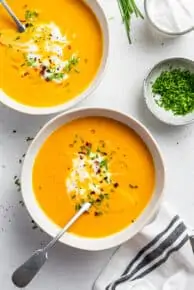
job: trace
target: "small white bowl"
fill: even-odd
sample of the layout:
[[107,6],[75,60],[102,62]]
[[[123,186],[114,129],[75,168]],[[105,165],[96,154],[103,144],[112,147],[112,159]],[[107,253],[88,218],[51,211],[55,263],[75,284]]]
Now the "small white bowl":
[[150,24],[151,28],[152,28],[156,31],[162,36],[168,38],[173,38],[181,36],[186,34],[194,30],[193,25],[192,25],[188,28],[182,31],[173,32],[169,32],[169,31],[163,29],[154,22],[150,14],[149,8],[150,2],[149,0],[144,0],[144,6],[145,14],[149,24]]
[[140,136],[147,146],[153,158],[155,167],[155,186],[152,198],[144,210],[136,221],[121,231],[111,235],[100,238],[87,238],[69,233],[65,233],[63,237],[59,240],[63,243],[80,249],[91,250],[101,250],[113,247],[121,244],[131,238],[136,234],[141,231],[144,226],[150,222],[157,212],[161,203],[163,192],[165,174],[163,161],[158,147],[156,142],[146,128],[140,123],[131,117],[129,116],[113,110],[98,108],[84,108],[80,109],[76,109],[62,114],[54,118],[45,125],[40,131],[30,146],[24,161],[21,180],[23,198],[26,206],[30,214],[37,224],[46,232],[53,237],[58,233],[59,227],[51,220],[47,216],[40,207],[35,197],[32,184],[32,174],[34,161],[39,151],[43,144],[52,132],[56,130],[63,125],[75,119],[90,116],[101,116],[114,119],[130,127]]
[[162,72],[167,70],[174,69],[183,69],[188,70],[193,73],[194,73],[194,63],[192,60],[183,58],[171,58],[164,60],[155,65],[149,72],[147,76],[144,80],[144,95],[145,101],[149,110],[151,111],[153,115],[161,121],[170,125],[175,125],[175,126],[188,124],[194,121],[194,111],[184,116],[174,115],[172,111],[167,111],[163,108],[157,105],[152,90],[152,85]]
[[0,88],[0,102],[9,107],[17,111],[28,114],[33,115],[44,115],[58,113],[67,110],[76,105],[87,97],[92,94],[92,93],[98,86],[103,78],[107,63],[109,52],[109,32],[107,19],[101,6],[97,0],[84,0],[93,12],[95,15],[101,27],[103,38],[103,53],[101,61],[100,66],[96,75],[93,80],[85,90],[79,95],[78,95],[71,100],[60,105],[48,107],[34,107],[22,104],[18,102],[9,96],[5,94],[5,92]]

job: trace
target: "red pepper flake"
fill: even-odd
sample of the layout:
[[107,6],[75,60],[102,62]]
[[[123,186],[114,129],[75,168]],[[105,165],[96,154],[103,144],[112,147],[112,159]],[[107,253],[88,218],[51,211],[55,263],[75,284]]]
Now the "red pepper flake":
[[85,155],[86,155],[86,152],[80,151],[79,150],[78,154]]
[[136,185],[129,184],[129,187],[132,189],[137,189],[139,187]]
[[119,186],[119,182],[118,184],[117,182],[113,184],[114,188],[117,188]]
[[85,145],[90,148],[92,147],[92,144],[88,142],[86,142]]
[[70,51],[72,49],[71,45],[68,45],[67,47]]
[[41,66],[40,75],[42,75],[43,76],[47,68],[47,67],[43,65]]
[[102,212],[98,211],[95,211],[94,214],[95,216],[99,216],[102,215]]
[[29,74],[29,72],[25,72],[23,76],[28,76]]

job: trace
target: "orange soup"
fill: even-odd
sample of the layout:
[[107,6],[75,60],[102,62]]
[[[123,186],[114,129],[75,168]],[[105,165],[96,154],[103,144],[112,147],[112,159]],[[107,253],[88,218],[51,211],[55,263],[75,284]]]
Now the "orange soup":
[[95,16],[88,6],[82,0],[56,0],[55,2],[43,0],[7,0],[26,28],[25,32],[21,33],[17,32],[17,28],[4,8],[0,4],[0,87],[6,94],[22,104],[37,107],[46,107],[59,105],[68,101],[80,94],[87,88],[94,78],[98,70],[101,60],[103,48],[102,34],[100,26]]
[[33,187],[38,203],[45,213],[53,222],[62,227],[69,219],[81,206],[84,202],[89,201],[92,205],[88,213],[84,214],[70,230],[75,234],[87,237],[103,237],[117,232],[125,228],[136,220],[148,203],[152,195],[155,181],[155,170],[151,154],[139,136],[132,130],[126,126],[114,120],[102,117],[86,117],[88,118],[78,119],[66,124],[57,130],[46,140],[38,154],[35,161],[33,171]]

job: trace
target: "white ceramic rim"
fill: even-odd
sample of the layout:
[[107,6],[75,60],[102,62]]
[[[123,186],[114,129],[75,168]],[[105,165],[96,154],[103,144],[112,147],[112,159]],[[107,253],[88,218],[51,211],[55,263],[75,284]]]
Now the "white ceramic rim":
[[82,101],[88,97],[98,86],[103,78],[107,65],[109,53],[109,33],[108,22],[103,9],[99,2],[96,0],[83,0],[89,7],[93,12],[97,19],[100,25],[103,37],[103,53],[100,65],[98,70],[94,78],[87,88],[80,94],[76,97],[69,101],[60,105],[48,107],[33,107],[20,103],[16,101],[12,98],[6,95],[4,91],[0,88],[0,102],[9,107],[13,109],[22,113],[33,115],[42,115],[53,114],[68,110]]
[[138,135],[142,138],[153,156],[156,172],[156,181],[154,193],[149,203],[136,221],[121,231],[109,236],[101,238],[87,238],[67,233],[59,240],[63,243],[80,249],[89,250],[94,250],[92,251],[107,249],[121,244],[131,238],[136,234],[141,231],[144,226],[154,217],[158,210],[162,199],[165,180],[165,172],[163,160],[157,144],[149,132],[140,122],[129,116],[118,111],[102,108],[82,108],[80,109],[76,109],[60,114],[48,122],[39,132],[30,146],[26,155],[23,166],[21,180],[22,193],[23,199],[28,211],[35,222],[46,232],[53,237],[58,233],[59,227],[50,220],[39,206],[36,200],[32,187],[32,171],[35,158],[42,145],[51,133],[64,124],[78,118],[89,116],[102,116],[114,119],[123,123],[135,130]]
[[151,25],[157,30],[161,33],[165,35],[173,37],[180,36],[184,35],[192,31],[193,29],[193,27],[190,28],[181,32],[170,32],[162,29],[154,23],[149,14],[148,9],[148,4],[147,4],[149,0],[144,0],[144,8],[146,16]]
[[[183,62],[189,64],[191,65],[189,66],[193,66],[193,71],[194,69],[194,61],[190,60],[192,59],[178,57],[174,57],[172,58],[168,58],[161,61],[155,64],[148,72],[144,80],[143,87],[144,99],[148,108],[150,111],[157,119],[166,124],[174,126],[180,126],[187,125],[194,122],[194,112],[184,116],[182,116],[181,120],[176,119],[176,117],[174,117],[174,121],[173,122],[173,118],[169,119],[161,117],[161,115],[157,114],[150,102],[149,99],[148,93],[148,89],[147,89],[149,85],[148,83],[151,75],[158,67],[166,64],[172,62]],[[191,116],[190,118],[188,117]]]

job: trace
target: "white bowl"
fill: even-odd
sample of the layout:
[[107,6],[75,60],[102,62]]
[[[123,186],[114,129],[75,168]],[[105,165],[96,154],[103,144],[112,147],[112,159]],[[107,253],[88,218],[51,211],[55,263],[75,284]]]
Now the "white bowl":
[[1,88],[0,90],[0,102],[9,107],[17,111],[28,114],[35,115],[42,115],[58,113],[69,109],[77,104],[83,100],[91,94],[97,87],[100,83],[103,77],[107,63],[109,52],[109,34],[108,25],[106,17],[102,8],[97,0],[84,0],[87,5],[88,5],[95,15],[101,27],[102,32],[103,36],[103,53],[101,61],[100,66],[96,75],[93,80],[85,90],[79,95],[78,95],[71,100],[60,105],[48,107],[34,107],[22,104],[18,102],[9,96],[5,94]]
[[161,28],[162,27],[158,26],[156,22],[154,22],[150,14],[150,6],[149,8],[150,1],[148,0],[144,0],[144,6],[145,14],[149,24],[150,24],[150,27],[154,29],[154,31],[158,32],[160,35],[166,38],[173,38],[181,36],[186,34],[192,31],[193,31],[193,25],[191,24],[192,25],[188,28],[182,31],[172,32],[170,32]]
[[194,63],[192,60],[183,58],[171,58],[164,60],[155,65],[149,72],[147,76],[144,81],[144,98],[148,108],[154,116],[160,120],[161,121],[170,125],[185,125],[190,123],[194,121],[194,111],[184,116],[174,115],[172,111],[167,111],[163,108],[157,105],[154,98],[154,94],[152,92],[152,85],[162,72],[167,70],[174,69],[183,69],[188,70],[193,73],[194,73]]
[[52,237],[58,233],[59,227],[53,222],[47,216],[40,207],[35,197],[32,184],[32,172],[35,158],[42,145],[51,133],[66,123],[78,118],[90,116],[101,116],[111,118],[120,122],[130,127],[140,136],[147,146],[151,153],[154,161],[156,176],[154,192],[150,201],[144,210],[136,221],[121,231],[111,235],[101,238],[88,238],[68,233],[64,234],[60,241],[65,244],[78,248],[88,250],[100,250],[110,248],[121,244],[131,238],[141,230],[154,216],[157,212],[160,205],[163,191],[165,174],[163,161],[158,147],[156,142],[146,128],[136,120],[129,116],[113,110],[98,108],[83,108],[81,109],[76,109],[62,114],[54,118],[45,125],[40,131],[30,146],[24,161],[21,181],[23,198],[26,206],[31,216],[40,227]]

